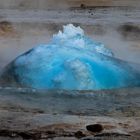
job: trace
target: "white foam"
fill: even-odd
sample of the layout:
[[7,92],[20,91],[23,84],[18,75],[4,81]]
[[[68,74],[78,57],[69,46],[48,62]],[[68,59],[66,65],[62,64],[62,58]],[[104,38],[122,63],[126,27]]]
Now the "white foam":
[[72,24],[67,24],[69,25],[63,26],[63,31],[59,31],[57,34],[53,35],[53,38],[51,43],[54,43],[59,46],[68,47],[82,48],[87,49],[91,51],[95,51],[99,53],[101,53],[105,55],[111,56],[114,54],[109,49],[104,46],[104,44],[100,43],[97,42],[92,40],[84,34],[84,30],[82,29],[78,26],[77,27]]
[[84,30],[79,27],[80,26],[76,27],[72,24],[67,24],[69,25],[63,26],[63,32],[61,31],[59,31],[57,35],[56,33],[53,37],[53,38],[66,39],[74,37],[77,35],[85,36],[84,35]]

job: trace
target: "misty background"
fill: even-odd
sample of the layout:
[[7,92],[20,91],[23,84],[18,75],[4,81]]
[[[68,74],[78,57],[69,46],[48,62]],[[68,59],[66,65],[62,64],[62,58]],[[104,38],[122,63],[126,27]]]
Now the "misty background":
[[62,27],[64,25],[68,23],[72,23],[75,25],[80,25],[85,31],[86,35],[90,36],[94,40],[104,43],[108,48],[111,48],[115,55],[115,57],[131,62],[140,63],[140,8],[140,0],[77,0],[58,0],[39,0],[1,0],[0,3],[0,68],[2,68],[14,59],[19,55],[31,48],[43,43],[48,43],[54,33],[57,33]]

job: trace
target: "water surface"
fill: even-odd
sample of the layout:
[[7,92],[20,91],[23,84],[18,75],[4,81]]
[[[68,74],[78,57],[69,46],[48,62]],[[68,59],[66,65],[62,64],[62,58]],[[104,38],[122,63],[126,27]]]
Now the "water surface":
[[14,111],[33,112],[37,112],[55,114],[66,114],[83,115],[87,115],[100,116],[98,115],[113,116],[118,117],[122,116],[133,117],[131,116],[139,117],[140,115],[140,88],[136,88],[120,89],[113,90],[91,91],[78,91],[70,90],[72,91],[58,90],[49,90],[47,91],[31,89],[21,88],[12,88],[9,87],[5,88],[0,88],[0,109],[5,110]]

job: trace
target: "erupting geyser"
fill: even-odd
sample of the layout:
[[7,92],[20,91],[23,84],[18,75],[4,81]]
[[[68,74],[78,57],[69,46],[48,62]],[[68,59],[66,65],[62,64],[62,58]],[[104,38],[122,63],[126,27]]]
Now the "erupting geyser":
[[24,87],[28,87],[40,89],[66,89],[85,90],[92,89],[96,90],[103,89],[108,89],[124,87],[129,87],[140,86],[140,73],[133,68],[132,64],[122,61],[113,57],[113,53],[102,44],[94,41],[84,35],[84,31],[79,27],[76,27],[71,24],[64,26],[63,32],[59,31],[59,33],[53,36],[53,38],[48,45],[43,44],[32,49],[22,55],[18,57],[5,68],[1,76],[1,85],[16,85]]

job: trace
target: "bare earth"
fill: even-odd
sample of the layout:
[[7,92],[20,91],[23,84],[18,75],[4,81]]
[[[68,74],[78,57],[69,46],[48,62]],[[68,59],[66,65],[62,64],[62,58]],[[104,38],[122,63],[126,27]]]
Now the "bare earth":
[[[14,112],[0,111],[0,118],[1,124],[0,133],[1,139],[5,139],[7,138],[9,140],[16,139],[20,140],[25,139],[35,139],[40,140],[38,139],[46,140],[44,139],[63,140],[75,140],[80,139],[87,140],[88,137],[89,139],[90,140],[97,140],[95,139],[102,140],[139,140],[140,134],[140,125],[139,127],[140,119],[138,118],[114,118],[102,116],[103,117],[86,116],[64,115],[57,115],[46,114],[32,113]],[[103,126],[103,130],[99,133],[100,132],[91,132],[86,129],[86,126],[92,124],[99,124]],[[9,115],[10,112],[10,117]]]

